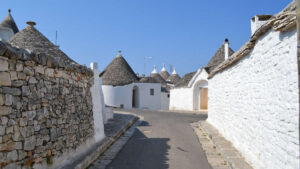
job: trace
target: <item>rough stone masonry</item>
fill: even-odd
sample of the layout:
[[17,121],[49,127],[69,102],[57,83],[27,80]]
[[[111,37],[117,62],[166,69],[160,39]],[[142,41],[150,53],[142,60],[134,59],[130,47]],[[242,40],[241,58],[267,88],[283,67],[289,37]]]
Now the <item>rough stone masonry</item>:
[[0,42],[0,168],[29,168],[33,166],[50,166],[54,163],[53,159],[59,157],[64,153],[74,150],[94,135],[92,101],[90,89],[93,83],[93,72],[84,66],[73,64],[68,65],[63,63],[58,63],[55,59],[44,54],[37,54],[18,48]]

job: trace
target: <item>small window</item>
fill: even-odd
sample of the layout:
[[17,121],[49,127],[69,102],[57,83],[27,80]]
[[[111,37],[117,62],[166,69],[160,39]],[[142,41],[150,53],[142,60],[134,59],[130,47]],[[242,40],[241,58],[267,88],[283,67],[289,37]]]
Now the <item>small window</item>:
[[152,95],[153,97],[154,93],[154,89],[152,89],[154,88],[150,89],[150,95]]
[[168,94],[167,96],[169,99],[170,95],[170,94]]

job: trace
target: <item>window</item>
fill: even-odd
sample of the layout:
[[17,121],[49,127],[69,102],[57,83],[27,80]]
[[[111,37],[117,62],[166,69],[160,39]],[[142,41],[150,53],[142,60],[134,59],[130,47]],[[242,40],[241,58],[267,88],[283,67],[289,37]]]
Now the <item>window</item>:
[[152,95],[153,97],[154,93],[154,89],[152,89],[154,88],[150,89],[150,95]]
[[170,95],[170,94],[168,94],[167,96],[169,99]]

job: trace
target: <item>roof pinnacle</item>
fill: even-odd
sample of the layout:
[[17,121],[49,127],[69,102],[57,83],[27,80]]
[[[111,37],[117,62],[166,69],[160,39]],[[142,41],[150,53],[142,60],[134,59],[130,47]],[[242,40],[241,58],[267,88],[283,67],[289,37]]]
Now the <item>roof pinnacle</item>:
[[176,69],[174,68],[172,73],[173,75],[177,74]]
[[167,71],[165,67],[165,64],[163,64],[163,66],[161,70],[161,73],[163,71]]
[[156,65],[154,65],[154,68],[151,74],[155,74],[158,73],[156,69]]
[[122,57],[121,52],[123,51],[119,50],[118,49],[118,53],[116,57]]
[[28,25],[33,27],[34,26],[37,24],[33,21],[27,21],[26,24],[28,24]]
[[8,12],[11,13],[11,9],[8,9]]

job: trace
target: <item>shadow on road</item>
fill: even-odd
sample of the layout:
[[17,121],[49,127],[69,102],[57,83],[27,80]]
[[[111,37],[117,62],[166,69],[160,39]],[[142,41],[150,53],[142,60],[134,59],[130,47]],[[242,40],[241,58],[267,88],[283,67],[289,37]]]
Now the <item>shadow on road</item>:
[[171,147],[166,143],[171,139],[167,138],[149,138],[142,133],[143,132],[138,129],[137,128],[133,136],[126,145],[112,162],[106,169],[165,169],[169,168],[167,154],[168,156],[168,151]]
[[143,127],[148,126],[152,126],[148,123],[150,122],[144,121],[142,121],[140,125],[139,123],[139,126],[145,126]]

